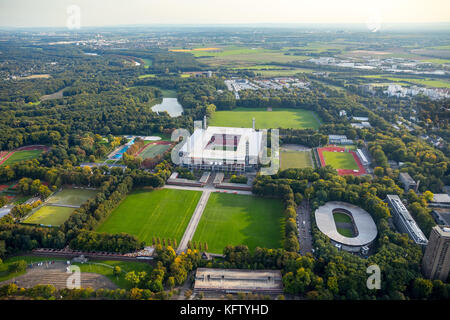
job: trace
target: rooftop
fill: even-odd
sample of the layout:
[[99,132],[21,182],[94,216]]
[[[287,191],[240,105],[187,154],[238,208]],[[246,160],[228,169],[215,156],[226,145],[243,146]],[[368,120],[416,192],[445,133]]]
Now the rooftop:
[[215,290],[232,292],[235,291],[248,292],[252,291],[279,292],[283,289],[281,272],[278,270],[252,270],[228,269],[198,268],[195,277],[194,290]]
[[[320,231],[325,234],[334,241],[349,246],[361,246],[369,244],[377,237],[377,228],[370,214],[361,208],[352,204],[343,202],[333,201],[327,203],[316,210],[315,215],[317,225]],[[343,209],[349,211],[352,215],[355,226],[358,231],[358,235],[352,238],[341,235],[337,230],[335,221],[333,215],[333,211],[336,209]]]

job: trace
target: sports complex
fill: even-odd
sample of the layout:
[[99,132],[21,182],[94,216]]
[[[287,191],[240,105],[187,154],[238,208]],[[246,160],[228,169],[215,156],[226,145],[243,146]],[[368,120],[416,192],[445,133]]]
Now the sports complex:
[[348,149],[344,147],[330,146],[329,147],[317,148],[315,149],[319,160],[320,166],[325,167],[323,166],[329,165],[336,169],[339,175],[353,175],[357,176],[367,174],[367,173],[358,154],[354,151]]
[[377,228],[370,214],[361,208],[352,204],[343,202],[331,201],[318,208],[315,212],[315,218],[317,226],[321,232],[328,236],[335,245],[343,250],[351,252],[360,252],[367,254],[370,246],[377,236]]

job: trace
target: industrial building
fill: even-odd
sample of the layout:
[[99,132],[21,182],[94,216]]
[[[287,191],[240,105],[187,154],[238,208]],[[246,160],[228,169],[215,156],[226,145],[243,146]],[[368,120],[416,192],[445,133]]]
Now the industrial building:
[[387,199],[394,222],[396,226],[400,232],[408,234],[411,239],[417,244],[424,246],[426,246],[428,242],[427,238],[425,236],[402,202],[398,195],[387,195]]
[[179,152],[180,160],[180,165],[192,169],[215,171],[243,173],[247,171],[256,170],[259,166],[264,151],[263,132],[255,130],[255,121],[253,118],[253,128],[212,127],[212,126],[207,127],[205,118],[203,128],[197,128],[182,147]]
[[422,260],[422,266],[425,276],[431,279],[438,279],[444,281],[448,279],[450,268],[450,226],[434,226],[431,232],[429,241]]
[[234,293],[244,292],[245,293],[272,294],[279,294],[283,293],[282,276],[280,270],[252,270],[230,269],[197,268],[194,285],[194,292]]

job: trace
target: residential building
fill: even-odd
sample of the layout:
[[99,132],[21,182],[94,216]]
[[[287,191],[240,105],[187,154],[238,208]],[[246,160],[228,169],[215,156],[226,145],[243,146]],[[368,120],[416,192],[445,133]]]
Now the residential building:
[[433,226],[430,236],[429,242],[424,254],[422,262],[422,267],[426,277],[432,279],[438,279],[444,281],[448,279],[450,268],[450,226],[438,226]]

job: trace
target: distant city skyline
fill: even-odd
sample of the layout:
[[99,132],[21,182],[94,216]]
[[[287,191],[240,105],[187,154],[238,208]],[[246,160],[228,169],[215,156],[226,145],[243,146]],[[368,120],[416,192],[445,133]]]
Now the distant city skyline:
[[337,1],[325,0],[217,0],[81,0],[0,0],[0,27],[63,27],[67,25],[68,15],[67,8],[72,5],[78,6],[80,10],[80,27],[126,25],[185,24],[197,25],[204,24],[238,24],[285,23],[297,24],[306,23],[328,23],[332,24],[343,23],[364,23],[375,28],[379,25],[385,23],[427,23],[450,22],[450,0],[343,0]]

